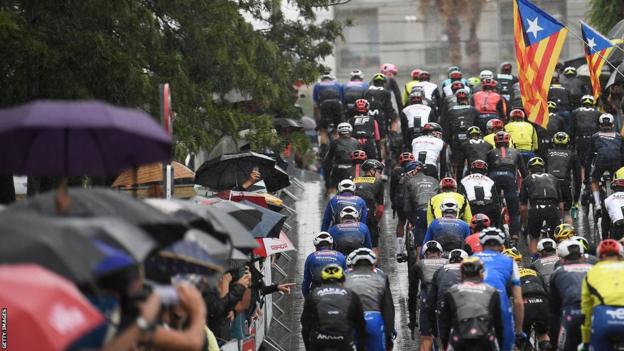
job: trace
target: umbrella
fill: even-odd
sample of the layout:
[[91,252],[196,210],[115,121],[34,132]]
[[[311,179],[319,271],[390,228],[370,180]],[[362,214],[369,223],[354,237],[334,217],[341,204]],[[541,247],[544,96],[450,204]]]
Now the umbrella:
[[215,145],[211,150],[207,157],[208,160],[216,159],[222,155],[227,154],[239,153],[244,149],[249,147],[250,144],[245,139],[239,137],[237,141],[231,135],[224,135]]
[[243,200],[241,203],[257,209],[262,213],[262,219],[260,223],[253,227],[251,231],[255,238],[260,238],[271,237],[275,238],[279,237],[280,231],[286,219],[286,216],[269,209],[259,206],[249,201]]
[[230,215],[235,218],[248,229],[251,230],[262,221],[263,213],[259,210],[253,207],[246,204],[242,204],[237,202],[224,200],[216,203],[212,205],[225,211]]
[[278,128],[285,129],[289,128],[293,130],[301,130],[304,128],[302,124],[295,120],[291,118],[275,118],[273,122],[275,127]]
[[[142,228],[161,246],[167,246],[182,238],[188,228],[183,220],[157,211],[152,207],[140,200],[136,199],[129,195],[107,188],[95,187],[90,189],[76,188],[69,188],[71,203],[65,215],[69,217],[113,217],[125,220]],[[40,213],[52,216],[57,215],[55,200],[55,193],[49,192],[30,197],[27,201],[15,204],[7,208],[5,212],[11,213],[24,211]]]
[[92,241],[77,233],[77,229],[59,219],[22,214],[9,214],[5,212],[0,217],[0,264],[11,263],[35,263],[47,268],[77,283],[87,283],[93,280],[93,271],[105,256],[101,251],[97,249]]
[[301,119],[301,123],[304,129],[304,130],[308,131],[309,130],[315,130],[316,128],[316,123],[314,119],[310,117],[306,116],[303,116]]
[[613,26],[611,30],[607,33],[607,37],[611,39],[617,39],[624,38],[624,19],[623,19]]
[[102,323],[104,319],[98,311],[80,293],[72,283],[61,277],[39,266],[30,264],[26,265],[8,265],[0,267],[0,301],[8,313],[8,346],[10,350],[64,350],[77,339]]
[[137,262],[125,252],[120,249],[113,247],[98,240],[94,240],[94,244],[105,257],[94,269],[94,273],[99,276],[136,265]]
[[214,189],[221,190],[231,189],[243,183],[248,177],[254,167],[258,167],[267,187],[267,191],[272,192],[283,188],[289,185],[288,176],[284,171],[276,168],[274,159],[264,155],[249,151],[247,152],[232,154],[224,154],[218,158],[206,161],[196,172],[195,183]]
[[[162,163],[158,162],[142,166],[137,169],[136,173],[134,169],[128,169],[118,176],[111,186],[112,187],[124,187],[155,182],[161,182],[163,179]],[[195,173],[187,167],[178,162],[172,162],[174,170],[174,180],[187,179],[194,179]]]
[[125,169],[158,161],[168,160],[171,155],[171,137],[147,114],[140,110],[117,107],[100,101],[35,101],[19,106],[0,110],[0,147],[3,151],[0,155],[0,169],[18,174],[51,176],[110,175],[116,174]]
[[278,253],[292,251],[297,251],[294,245],[285,233],[281,230],[279,238],[261,238],[256,239],[261,246],[253,251],[254,255],[260,257],[266,257]]

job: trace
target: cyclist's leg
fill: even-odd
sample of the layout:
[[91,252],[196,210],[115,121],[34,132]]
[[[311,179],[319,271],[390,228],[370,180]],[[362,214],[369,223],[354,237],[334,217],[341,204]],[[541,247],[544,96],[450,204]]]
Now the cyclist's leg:
[[605,351],[614,350],[613,340],[621,341],[624,340],[624,319],[617,318],[619,315],[624,314],[624,308],[620,308],[607,306],[597,306],[593,308],[592,316],[590,347],[594,350],[607,350]]
[[565,351],[574,351],[581,342],[581,333],[580,329],[583,317],[579,309],[564,309],[563,315],[561,319],[561,325],[558,340],[558,350]]
[[398,220],[395,233],[396,233],[396,254],[400,261],[404,261],[405,249],[405,235],[406,217],[403,211],[400,208],[397,213]]
[[420,294],[419,309],[419,329],[421,345],[420,351],[431,351],[433,344],[433,327],[434,323],[430,319],[428,314],[425,309],[427,305],[426,295],[426,291],[421,290]]
[[[537,241],[540,237],[542,226],[544,220],[544,216],[543,209],[532,206],[528,211],[527,225],[526,232],[527,235],[525,239],[529,245],[529,254],[532,255],[537,252]],[[535,246],[532,251],[532,245],[535,241]]]
[[367,217],[367,224],[371,237],[372,246],[373,250],[377,256],[377,257],[381,257],[379,255],[379,250],[378,246],[379,240],[379,225],[374,215],[374,212],[368,212],[372,214],[368,216]]
[[509,173],[504,175],[497,177],[498,181],[497,182],[503,190],[506,203],[508,211],[510,218],[510,235],[513,237],[518,237],[520,230],[519,201],[518,194],[517,185],[515,177],[512,173]]
[[427,213],[426,209],[416,210],[416,223],[414,223],[413,233],[414,235],[414,241],[417,247],[416,252],[416,257],[418,261],[420,254],[420,250],[423,244],[427,228]]
[[384,322],[380,312],[378,311],[365,311],[364,316],[366,324],[366,338],[367,350],[374,351],[385,351],[385,337]]

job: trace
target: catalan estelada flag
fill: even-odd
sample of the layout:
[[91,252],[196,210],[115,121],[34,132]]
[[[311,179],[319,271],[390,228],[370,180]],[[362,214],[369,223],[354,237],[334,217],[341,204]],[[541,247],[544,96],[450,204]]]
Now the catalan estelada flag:
[[597,99],[601,92],[600,76],[602,68],[606,60],[614,48],[612,42],[590,26],[582,21],[581,22],[581,30],[584,43],[585,53],[586,58],[591,80],[594,98]]
[[552,76],[568,31],[564,26],[551,16],[527,0],[514,0],[513,6],[514,12],[514,36],[516,57],[518,69],[518,75],[523,105],[529,120],[545,128],[548,122],[548,114],[547,99]]

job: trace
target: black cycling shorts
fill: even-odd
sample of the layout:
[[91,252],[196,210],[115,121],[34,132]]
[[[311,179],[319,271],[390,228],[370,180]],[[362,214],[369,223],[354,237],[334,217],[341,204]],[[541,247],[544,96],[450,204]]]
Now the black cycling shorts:
[[528,211],[528,217],[527,230],[530,237],[537,240],[540,236],[544,220],[546,223],[546,227],[550,228],[551,232],[553,231],[555,227],[561,224],[561,215],[558,204],[553,203],[548,205],[531,205],[531,207]]
[[570,181],[568,180],[559,180],[562,193],[562,199],[564,203],[564,209],[567,211],[571,209],[573,200],[572,197],[572,186]]
[[368,210],[367,221],[366,225],[367,224],[371,237],[372,247],[378,247],[379,239],[379,229],[377,220],[375,217],[375,210],[373,207],[372,212],[370,208]]
[[342,180],[351,178],[353,172],[352,167],[341,168],[341,167],[336,166],[332,168],[330,180],[330,185],[329,187],[333,188],[337,187],[337,186]]
[[317,126],[322,129],[327,129],[331,124],[336,128],[339,123],[343,122],[343,112],[342,103],[338,100],[326,100],[319,103],[320,116],[320,120]]
[[524,311],[523,331],[528,335],[530,332],[531,326],[533,325],[538,335],[546,334],[548,330],[549,317],[548,319],[549,304],[547,298],[540,296],[524,296]]

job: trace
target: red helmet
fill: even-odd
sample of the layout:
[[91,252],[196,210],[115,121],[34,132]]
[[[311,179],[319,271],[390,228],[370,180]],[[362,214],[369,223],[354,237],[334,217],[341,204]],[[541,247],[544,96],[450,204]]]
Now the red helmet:
[[398,160],[399,163],[402,164],[409,161],[415,161],[415,159],[414,155],[410,152],[404,152],[400,154]]
[[430,77],[430,73],[427,71],[423,71],[425,70],[421,71],[419,76],[419,80],[424,81],[429,81]]
[[502,129],[504,128],[504,124],[502,120],[498,119],[493,119],[489,121],[488,121],[486,125],[487,129],[490,130],[498,129]]
[[365,99],[357,99],[355,102],[355,108],[356,112],[364,113],[368,113],[370,105],[370,103]]
[[460,89],[464,88],[464,84],[460,81],[456,81],[451,84],[451,90],[454,92]]
[[603,256],[608,256],[617,255],[621,257],[624,256],[624,250],[619,242],[613,239],[606,239],[601,241],[597,248],[596,253],[599,258],[603,258]]
[[457,189],[457,183],[455,179],[450,177],[446,177],[442,179],[439,184],[440,190],[452,189],[454,191],[458,190]]
[[524,120],[526,116],[524,111],[521,109],[520,109],[517,108],[510,111],[510,118],[513,120]]
[[461,71],[454,71],[450,73],[449,76],[450,79],[453,80],[461,79],[463,76]]
[[482,80],[482,86],[484,87],[488,87],[495,88],[497,84],[497,83],[494,79],[488,78],[486,78]]
[[411,72],[411,76],[413,80],[419,79],[422,72],[420,69],[416,68]]
[[488,216],[482,213],[476,213],[471,219],[470,227],[474,230],[473,231],[477,230],[481,230],[485,228],[487,228],[491,226],[491,222]]
[[470,170],[471,172],[486,173],[488,170],[488,166],[487,162],[477,159],[479,160],[474,160],[470,165]]
[[500,131],[496,133],[494,137],[495,143],[496,145],[505,144],[503,145],[508,145],[510,141],[510,136],[507,132],[503,131]]
[[367,153],[361,150],[356,150],[352,152],[351,157],[352,161],[363,161],[367,160]]

